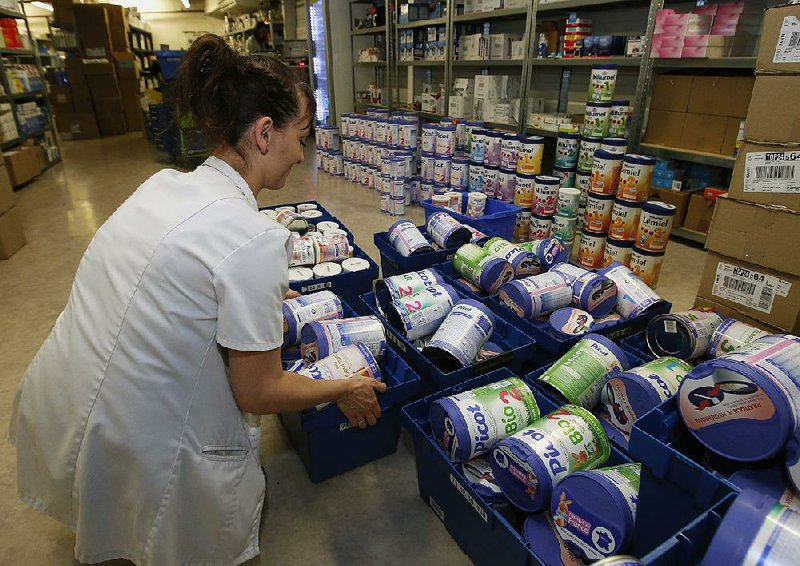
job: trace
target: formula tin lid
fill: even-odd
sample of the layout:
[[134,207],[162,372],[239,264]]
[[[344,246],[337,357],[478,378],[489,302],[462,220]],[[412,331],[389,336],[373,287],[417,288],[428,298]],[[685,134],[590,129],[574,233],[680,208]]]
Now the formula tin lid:
[[561,183],[561,179],[560,177],[544,175],[535,175],[534,177],[536,182],[547,185],[555,185]]
[[434,159],[436,160],[434,161],[448,161],[448,162],[452,160],[452,157],[445,155],[436,155]]
[[425,123],[427,124],[423,124],[422,127],[423,130],[428,129],[436,129],[438,128],[438,124],[432,123]]
[[667,216],[674,216],[676,212],[676,208],[675,205],[670,204],[659,201],[647,201],[643,206],[643,211],[646,212]]
[[434,181],[422,180],[421,183],[422,186],[431,187],[431,189],[434,185]]
[[[528,544],[535,549],[536,554],[547,564],[580,564],[580,560],[566,545],[553,524],[549,511],[531,514],[526,518],[523,528],[523,537]],[[566,554],[571,560],[564,560]]]
[[607,236],[607,234],[602,232],[595,232],[584,229],[583,229],[580,236],[584,236],[596,238],[601,238],[605,239]]
[[603,139],[602,137],[594,136],[581,136],[581,143],[589,143],[602,144]]
[[486,135],[490,130],[484,129],[486,128],[480,128],[482,129],[477,129],[473,131],[472,135],[474,136],[479,135]]
[[576,167],[570,167],[554,166],[553,169],[555,171],[562,171],[566,173],[576,173],[577,171]]
[[652,257],[661,257],[665,255],[665,251],[652,251],[639,248],[634,245],[633,250],[634,252],[645,256]]
[[519,178],[527,179],[531,180],[535,180],[537,176],[538,175],[532,174],[530,174],[520,173],[518,171],[517,176]]
[[614,70],[618,69],[618,65],[614,64],[601,64],[597,65],[592,65],[592,69],[609,70]]
[[634,244],[634,241],[615,240],[608,237],[606,245],[612,245],[621,248],[632,248]]
[[512,168],[505,168],[501,167],[499,171],[502,173],[507,174],[517,175],[516,169]]
[[440,123],[437,128],[441,131],[450,131],[454,132],[456,131],[456,127],[454,124],[450,123]]
[[549,325],[552,331],[561,338],[572,338],[577,336],[581,336],[587,333],[594,322],[594,318],[587,312],[574,307],[567,307],[555,310],[549,317]]
[[474,127],[479,127],[483,125],[483,123],[479,121],[466,121],[463,123],[467,126]]
[[501,168],[498,166],[483,165],[485,170],[493,171],[497,172]]
[[455,156],[451,159],[453,163],[466,164],[470,162],[469,157],[465,156]]
[[629,106],[630,104],[630,100],[613,100],[611,105],[618,106]]
[[576,174],[577,176],[586,177],[591,177],[591,172],[579,171],[578,170]]
[[655,157],[643,155],[635,154],[627,154],[624,158],[624,162],[642,165],[655,165],[656,161]]
[[506,133],[503,135],[503,139],[507,139],[511,140],[516,139],[520,139],[521,136],[517,135],[519,134],[511,133]]
[[616,195],[611,195],[592,193],[590,192],[588,195],[588,199],[592,199],[604,201],[610,200],[614,200],[616,199]]
[[422,157],[428,157],[432,158],[435,157],[435,152],[424,152],[424,151],[420,153]]
[[484,163],[482,162],[478,162],[471,160],[470,161],[470,165],[471,169],[474,168],[482,168],[484,167]]
[[612,146],[617,147],[626,147],[629,141],[625,138],[619,137],[608,137],[603,139],[603,144]]
[[623,206],[631,208],[642,208],[644,204],[643,202],[636,202],[626,201],[621,199],[617,199],[614,204],[620,204],[618,205]]
[[602,159],[615,160],[622,160],[624,156],[622,152],[610,150],[602,149],[598,149],[593,153],[594,157],[598,157]]
[[494,138],[501,138],[505,136],[506,132],[494,130],[486,130],[484,134],[485,135]]
[[520,138],[523,144],[540,144],[544,145],[545,141],[544,137],[540,136],[530,136],[526,137],[522,135]]
[[607,108],[611,108],[612,104],[611,102],[587,102],[586,106],[589,107]]
[[544,215],[532,213],[530,217],[541,220],[545,220],[552,221],[553,219],[553,215]]
[[559,132],[558,136],[559,138],[570,139],[580,139],[581,135],[577,132]]

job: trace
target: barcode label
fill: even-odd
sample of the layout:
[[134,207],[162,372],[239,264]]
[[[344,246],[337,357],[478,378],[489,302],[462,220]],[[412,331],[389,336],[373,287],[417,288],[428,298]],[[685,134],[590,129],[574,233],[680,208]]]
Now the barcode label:
[[713,295],[752,309],[769,314],[772,310],[774,301],[776,296],[787,296],[792,283],[776,277],[743,267],[720,262],[717,266],[714,284],[712,291]]
[[673,334],[677,333],[677,325],[675,321],[673,320],[665,320],[664,323],[664,328],[667,333],[669,333]]
[[773,59],[773,63],[795,63],[800,62],[800,21],[794,16],[786,16],[784,18],[778,38]]
[[800,151],[783,151],[779,152],[751,152],[746,155],[744,178],[744,192],[775,193],[800,193]]

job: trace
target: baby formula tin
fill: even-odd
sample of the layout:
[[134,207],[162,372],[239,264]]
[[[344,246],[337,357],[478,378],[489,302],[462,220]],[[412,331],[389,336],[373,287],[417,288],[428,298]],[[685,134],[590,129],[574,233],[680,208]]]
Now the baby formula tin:
[[512,504],[524,511],[535,512],[549,505],[553,488],[568,475],[577,471],[596,468],[604,463],[610,455],[610,446],[606,435],[597,419],[588,411],[580,407],[565,405],[512,436],[499,442],[491,452],[492,470],[496,480]]
[[484,158],[484,165],[498,168],[501,166],[502,142],[503,138],[506,134],[499,131],[492,131],[490,130],[485,133],[486,152]]
[[658,201],[651,201],[644,204],[634,244],[640,249],[652,252],[661,252],[665,251],[668,243],[673,221],[676,211],[676,206]]
[[576,133],[559,132],[556,147],[555,166],[569,168],[573,168],[577,167],[580,142],[580,135]]
[[579,244],[578,263],[582,266],[588,269],[599,269],[602,265],[606,235],[603,233],[591,232],[584,225],[584,230],[582,231]]
[[466,190],[469,183],[469,160],[465,157],[453,157],[450,163],[450,176],[449,180],[451,188],[458,190]]
[[531,547],[536,549],[536,556],[546,564],[562,566],[581,566],[585,563],[574,554],[561,537],[556,528],[549,512],[528,515],[524,523],[522,533],[524,539]]
[[650,288],[637,277],[633,273],[629,268],[620,263],[615,262],[597,272],[615,282],[618,291],[616,311],[627,319],[643,313],[657,305],[663,304],[663,300]]
[[577,225],[577,217],[567,217],[557,214],[553,219],[551,231],[551,235],[555,238],[559,239],[564,242],[572,242],[575,237]]
[[403,122],[398,125],[398,130],[399,140],[398,145],[402,148],[416,150],[417,144],[417,123],[411,123]]
[[613,100],[613,96],[615,91],[617,78],[618,68],[616,65],[594,65],[591,71],[590,84],[587,99],[590,102],[601,102],[610,104]]
[[722,324],[723,319],[716,311],[692,309],[686,312],[657,315],[648,325],[646,333],[648,346],[655,356],[674,356],[684,360],[694,359],[704,354],[715,331]]
[[510,262],[490,255],[488,251],[474,244],[467,244],[460,247],[456,252],[453,262],[454,269],[463,277],[489,294],[494,294],[505,283],[513,278],[513,268]]
[[595,103],[587,103],[584,116],[582,135],[587,136],[605,137],[608,136],[611,107],[611,103],[604,103],[599,102]]
[[483,249],[491,255],[505,260],[511,263],[516,278],[539,274],[542,268],[536,255],[500,237],[493,237],[484,244]]
[[574,187],[576,180],[576,168],[565,168],[554,166],[553,171],[553,176],[558,177],[560,181],[560,187]]
[[514,204],[524,209],[532,209],[535,198],[535,176],[517,173],[516,178]]
[[435,158],[434,153],[422,152],[420,162],[421,172],[421,176],[423,180],[432,182],[434,180]]
[[471,238],[471,234],[468,228],[467,228],[445,212],[439,212],[430,216],[427,223],[427,232],[433,241],[442,248],[453,248],[461,246],[469,242]]
[[453,124],[447,125],[442,124],[436,129],[435,148],[435,152],[437,156],[443,156],[452,157],[455,149],[455,134],[456,128]]
[[608,233],[609,239],[634,242],[642,210],[642,203],[625,201],[618,198],[613,205]]
[[514,242],[526,242],[529,240],[530,230],[530,223],[532,215],[530,211],[523,211],[518,213],[515,219],[515,223],[513,237]]
[[282,304],[283,322],[283,348],[299,344],[300,340],[300,333],[307,322],[315,320],[323,320],[341,318],[343,314],[341,301],[332,291],[320,291],[308,295],[304,295],[291,299],[284,300]]
[[484,214],[487,200],[487,195],[482,193],[467,193],[467,204],[466,215],[475,218],[482,216]]
[[488,307],[477,301],[467,299],[463,299],[456,304],[437,330],[430,342],[423,350],[423,354],[427,356],[441,371],[448,373],[471,364],[484,345],[492,334],[495,326],[495,319]]
[[692,366],[686,362],[674,357],[660,357],[641,366],[622,372],[613,374],[603,387],[600,398],[604,412],[612,425],[624,433],[626,440],[631,432],[634,421],[656,406],[676,394],[685,376],[692,370]]
[[618,198],[632,202],[642,202],[646,201],[650,188],[656,160],[652,157],[639,155],[629,154],[624,157],[620,175]]
[[562,263],[555,266],[550,270],[560,273],[572,287],[574,305],[588,312],[594,317],[600,318],[610,314],[616,305],[617,295],[616,283],[600,274],[588,271],[578,266],[567,263]]
[[584,216],[584,230],[599,233],[606,234],[610,226],[615,199],[614,195],[603,195],[590,193],[587,200]]
[[339,262],[352,256],[353,254],[353,248],[346,236],[324,236],[321,238],[315,238],[314,241],[315,254],[317,263],[332,262]]
[[506,169],[516,171],[519,151],[521,143],[518,135],[514,134],[507,134],[503,136],[501,144],[501,159],[500,166],[502,169]]
[[437,155],[434,161],[434,170],[433,179],[436,184],[445,186],[450,184],[450,172],[451,158],[446,156],[441,156]]
[[400,254],[406,257],[420,253],[424,253],[432,251],[431,245],[420,231],[412,222],[405,220],[400,220],[391,225],[388,232],[388,237],[390,242]]
[[623,157],[622,153],[598,149],[594,153],[589,192],[602,195],[615,195],[617,191],[622,163]]
[[477,129],[472,132],[470,155],[470,161],[474,163],[483,164],[485,159],[486,149],[486,138],[487,130]]
[[710,340],[706,354],[710,358],[715,358],[735,351],[749,344],[758,339],[768,335],[768,333],[764,331],[734,319],[725,319],[714,331]]
[[575,552],[588,560],[596,560],[615,555],[628,547],[632,538],[639,491],[641,464],[629,463],[591,471],[580,471],[566,477],[554,490],[550,508],[556,528],[562,537]]
[[569,257],[569,253],[563,241],[556,238],[546,238],[541,240],[536,240],[522,244],[522,247],[531,251],[538,256],[541,265],[544,270],[550,270],[555,264],[566,262]]
[[489,452],[497,443],[534,423],[540,416],[538,407],[530,388],[520,378],[512,377],[482,387],[433,401],[431,406],[429,419],[433,436],[451,460],[455,462],[464,462]]
[[609,235],[606,241],[604,252],[602,267],[608,267],[612,262],[617,262],[627,267],[629,267],[633,249],[633,242],[629,241],[624,241],[611,239]]
[[557,310],[550,315],[549,322],[549,326],[551,333],[561,338],[567,339],[586,334],[590,329],[594,322],[594,318],[587,312],[577,308],[571,307],[566,307]]
[[578,171],[576,174],[576,188],[581,191],[581,196],[579,201],[580,205],[584,206],[588,198],[589,191],[591,184],[591,172],[584,172]]
[[771,468],[763,469],[742,469],[730,475],[727,479],[742,490],[749,489],[768,495],[776,500],[782,505],[791,509],[796,512],[800,512],[800,499],[797,494],[789,484],[782,470]]
[[484,188],[484,173],[485,169],[483,165],[474,162],[470,162],[469,171],[469,192],[483,192]]
[[640,278],[645,284],[652,288],[656,288],[658,282],[665,252],[653,252],[640,249],[634,245],[632,249],[629,265],[634,274]]
[[441,285],[429,286],[406,297],[393,300],[384,310],[388,322],[395,328],[402,332],[408,340],[412,341],[431,334],[436,330],[458,300],[459,297],[451,285]]
[[539,381],[550,387],[571,403],[590,409],[600,401],[600,395],[607,376],[617,370],[626,370],[629,366],[628,357],[616,344],[606,337],[596,334],[588,334],[577,343],[561,358],[557,361],[539,377]]
[[288,260],[288,267],[296,267],[306,265],[313,265],[317,263],[317,257],[313,239],[308,237],[299,238],[292,238],[292,254]]
[[449,200],[448,204],[448,208],[453,211],[458,213],[462,213],[463,195],[461,192],[455,191],[448,191],[444,194]]
[[375,286],[377,290],[387,290],[390,296],[391,300],[398,299],[409,296],[430,286],[440,286],[445,283],[437,271],[427,269],[415,272],[410,272],[376,281]]
[[367,316],[343,319],[308,321],[301,331],[301,355],[306,363],[311,363],[335,353],[347,346],[359,343],[365,345],[377,360],[381,357],[386,346],[385,332],[383,326],[378,318],[374,316]]
[[627,138],[627,130],[630,113],[630,100],[614,100],[612,103],[609,124],[609,136],[623,138]]
[[525,138],[520,140],[520,146],[517,164],[517,172],[526,175],[537,175],[541,173],[541,169],[544,150],[544,138],[536,136]]
[[497,173],[497,184],[495,194],[495,198],[501,201],[510,203],[514,201],[516,184],[516,173],[514,170],[506,169],[500,169]]
[[464,152],[466,156],[471,156],[472,145],[473,141],[474,132],[481,129],[482,123],[474,121],[466,121],[465,124]]
[[434,195],[435,186],[432,181],[422,180],[419,185],[419,202],[423,202],[431,199]]
[[566,186],[562,185],[558,192],[556,211],[557,214],[567,217],[576,217],[580,203],[581,190],[568,185]]
[[434,124],[423,124],[421,131],[421,149],[423,153],[435,153],[438,125]]
[[486,196],[494,198],[496,196],[499,170],[496,167],[485,165],[483,169],[483,192]]
[[797,408],[800,404],[800,337],[773,335],[761,338],[735,352],[702,363],[689,373],[681,384],[678,394],[678,406],[682,417],[690,432],[704,445],[712,451],[727,458],[739,461],[753,462],[771,458],[783,449],[797,427]]
[[551,216],[540,215],[535,213],[531,215],[529,236],[531,239],[538,240],[550,237],[553,223],[553,217]]
[[490,461],[484,457],[477,457],[463,463],[461,467],[462,474],[469,484],[472,489],[484,500],[491,504],[496,509],[509,508],[508,501],[503,494],[492,474]]
[[536,175],[534,178],[534,201],[532,211],[534,215],[538,214],[544,216],[552,216],[555,214],[558,191],[560,187],[560,179],[554,176]]
[[594,160],[594,154],[600,147],[602,143],[602,137],[583,136],[582,135],[577,168],[578,172],[587,172],[591,173]]
[[[322,380],[329,380],[346,379],[358,373],[362,373],[377,380],[382,381],[382,375],[378,363],[368,347],[360,343],[345,347],[337,352],[301,369],[297,373],[313,379]],[[329,403],[325,403],[317,406],[318,409],[324,408]]]
[[370,264],[368,260],[361,258],[356,257],[343,260],[341,264],[342,271],[346,273],[350,273],[358,271],[362,271],[366,270],[370,268]]
[[515,280],[508,283],[501,288],[498,297],[501,303],[520,317],[532,319],[570,305],[572,298],[572,292],[569,285],[562,275],[554,272],[547,272],[536,275]]
[[626,138],[616,137],[604,137],[601,144],[600,149],[611,151],[618,152],[625,154],[627,151],[627,146],[628,142]]

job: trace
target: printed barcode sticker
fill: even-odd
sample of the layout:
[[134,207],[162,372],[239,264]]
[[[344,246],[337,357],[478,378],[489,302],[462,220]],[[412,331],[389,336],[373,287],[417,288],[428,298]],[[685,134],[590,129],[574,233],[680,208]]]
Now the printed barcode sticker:
[[677,325],[675,321],[673,320],[665,320],[664,323],[664,328],[667,333],[669,333],[673,334],[677,333]]
[[783,21],[776,46],[773,63],[793,63],[800,62],[800,21],[794,16],[785,16]]
[[775,296],[787,296],[792,283],[776,277],[742,267],[720,262],[717,267],[712,293],[716,296],[764,313],[771,313]]
[[796,151],[772,152],[751,152],[746,155],[744,178],[744,192],[781,193],[800,193],[800,150]]

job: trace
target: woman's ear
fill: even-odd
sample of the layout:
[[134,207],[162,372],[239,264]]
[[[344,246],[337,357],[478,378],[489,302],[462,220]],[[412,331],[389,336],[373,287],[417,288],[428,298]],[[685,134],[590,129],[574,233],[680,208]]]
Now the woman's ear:
[[264,155],[269,152],[269,147],[272,135],[273,125],[273,120],[269,117],[264,117],[257,119],[254,125],[254,133],[256,146],[261,154]]

